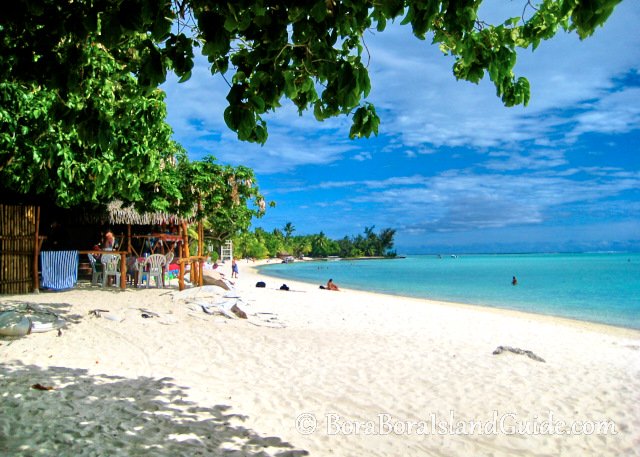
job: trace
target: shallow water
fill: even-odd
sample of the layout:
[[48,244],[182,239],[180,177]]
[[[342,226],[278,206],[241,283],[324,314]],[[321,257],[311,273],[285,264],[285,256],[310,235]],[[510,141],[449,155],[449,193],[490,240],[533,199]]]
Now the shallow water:
[[[617,254],[551,254],[501,255],[426,256],[412,256],[402,259],[379,260],[299,262],[288,264],[269,264],[260,268],[264,274],[322,284],[331,278],[342,287],[400,295],[518,310],[631,328],[640,329],[640,254]],[[518,284],[514,287],[511,282],[513,276],[517,276]]]

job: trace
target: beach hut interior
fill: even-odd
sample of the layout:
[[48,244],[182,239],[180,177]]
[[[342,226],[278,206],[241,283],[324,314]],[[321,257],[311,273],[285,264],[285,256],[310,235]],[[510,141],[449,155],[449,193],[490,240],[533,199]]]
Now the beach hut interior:
[[[101,206],[65,209],[57,207],[44,199],[23,199],[17,202],[0,203],[0,253],[2,264],[0,271],[0,293],[27,293],[38,288],[42,265],[39,253],[54,251],[79,251],[78,279],[91,279],[92,269],[88,256],[93,251],[101,251],[107,248],[129,256],[141,258],[154,254],[164,254],[172,264],[166,268],[180,271],[180,287],[184,288],[184,271],[186,265],[201,262],[204,258],[191,258],[188,245],[188,224],[194,221],[164,213],[140,213],[118,201]],[[105,237],[108,232],[112,233],[114,238],[113,247],[105,246]],[[198,243],[197,253],[201,253],[201,243]]]

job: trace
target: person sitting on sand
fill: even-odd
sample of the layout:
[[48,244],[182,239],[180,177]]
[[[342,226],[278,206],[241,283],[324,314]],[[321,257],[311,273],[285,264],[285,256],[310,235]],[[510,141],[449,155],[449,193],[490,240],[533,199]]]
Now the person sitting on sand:
[[339,290],[338,286],[335,283],[334,284],[332,279],[329,279],[327,283],[326,289],[328,290],[332,290],[339,291]]

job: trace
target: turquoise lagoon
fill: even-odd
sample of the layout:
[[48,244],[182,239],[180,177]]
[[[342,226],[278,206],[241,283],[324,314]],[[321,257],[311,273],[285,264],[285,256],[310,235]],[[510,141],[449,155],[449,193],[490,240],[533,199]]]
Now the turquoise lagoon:
[[[417,255],[399,259],[322,261],[268,264],[259,268],[263,274],[280,278],[323,284],[330,278],[343,287],[383,293],[523,311],[636,329],[640,329],[640,254],[599,254],[584,254],[461,255],[455,256]],[[514,275],[518,278],[518,285],[514,286],[510,283]]]

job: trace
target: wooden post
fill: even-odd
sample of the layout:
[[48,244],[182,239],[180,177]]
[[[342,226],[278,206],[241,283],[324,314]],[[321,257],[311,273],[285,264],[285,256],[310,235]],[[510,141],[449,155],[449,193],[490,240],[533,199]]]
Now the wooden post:
[[39,289],[38,264],[40,247],[39,240],[39,234],[40,212],[40,208],[38,205],[36,208],[35,222],[34,253],[34,259],[33,272],[34,276],[33,281],[33,291],[38,293]]
[[131,224],[127,224],[127,242],[128,240],[127,247],[127,253],[130,254],[132,253],[132,241]]
[[183,262],[179,262],[179,290],[181,291],[185,289],[184,278],[184,271],[185,269],[184,264]]
[[[186,258],[190,257],[188,239],[188,228],[186,222],[182,221],[180,226],[181,226],[183,241],[184,246],[182,252],[182,258]],[[179,290],[184,290],[184,280],[185,268],[183,263],[181,262],[180,276],[179,281],[181,289]],[[194,280],[193,275],[193,271],[190,272],[191,277],[190,277],[192,284]]]
[[[201,218],[198,222],[198,256],[204,256],[204,228],[203,223]],[[202,215],[202,202],[200,198],[198,200],[198,215]]]
[[184,253],[184,257],[190,257],[189,249],[188,234],[188,228],[186,222],[182,222],[181,224],[183,235]]
[[[198,254],[199,258],[197,263],[198,271],[198,284],[201,288],[204,284],[203,271],[203,265],[205,256],[204,249],[204,225],[202,220],[198,220]],[[199,213],[202,214],[202,205],[200,199],[198,202],[199,209]]]
[[124,250],[119,253],[121,254],[120,263],[120,288],[123,290],[127,289],[126,288],[126,254],[127,254]]

